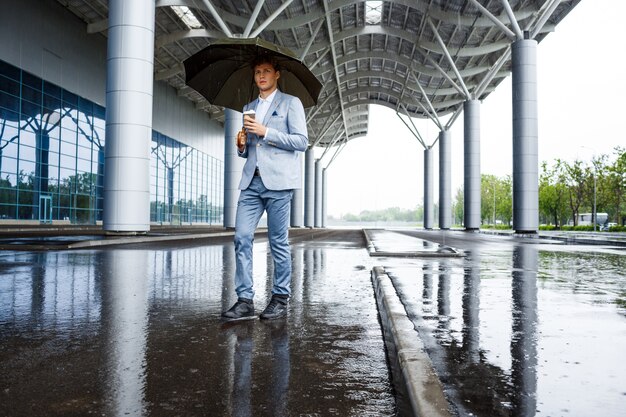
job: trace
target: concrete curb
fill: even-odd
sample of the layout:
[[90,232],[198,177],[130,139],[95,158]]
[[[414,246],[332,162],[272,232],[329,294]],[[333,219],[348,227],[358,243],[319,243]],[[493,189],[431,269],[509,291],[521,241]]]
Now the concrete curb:
[[465,256],[465,252],[459,249],[453,248],[449,246],[441,246],[436,250],[426,250],[404,251],[381,251],[377,249],[371,238],[370,233],[373,230],[382,230],[380,229],[363,229],[369,254],[372,257],[428,257],[426,258],[434,257],[461,257]]
[[517,234],[511,231],[505,231],[489,230],[484,229],[479,231],[479,233],[487,235],[511,237],[512,238],[527,238],[541,240],[559,241],[567,244],[586,245],[618,246],[622,247],[626,246],[626,234],[622,235],[609,234],[606,232],[579,232],[564,232],[561,234],[549,234],[549,232],[544,232],[540,231],[536,234]]
[[408,398],[413,416],[444,417],[449,417],[453,416],[448,402],[445,397],[442,385],[427,354],[414,326],[407,316],[405,308],[400,302],[390,279],[382,267],[374,267],[371,274],[373,285],[386,343],[390,342],[391,346],[387,346],[392,362],[392,368],[400,371],[395,380],[402,384],[403,390]]
[[64,243],[60,242],[36,244],[8,244],[4,245],[0,244],[0,250],[25,251],[44,251],[85,249],[109,246],[115,246],[131,244],[152,243],[170,241],[188,241],[200,239],[204,239],[233,236],[235,231],[226,231],[222,232],[203,233],[193,234],[177,234],[161,236],[132,236],[103,239],[87,240]]

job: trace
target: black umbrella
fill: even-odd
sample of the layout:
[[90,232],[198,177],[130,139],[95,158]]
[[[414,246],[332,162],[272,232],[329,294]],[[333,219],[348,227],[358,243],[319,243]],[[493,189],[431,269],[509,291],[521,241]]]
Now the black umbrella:
[[322,86],[313,73],[288,49],[263,40],[258,38],[234,38],[217,40],[205,48],[184,61],[187,84],[201,94],[212,104],[221,106],[238,111],[242,111],[243,106],[259,95],[254,81],[251,63],[258,55],[270,55],[274,57],[280,67],[279,88],[282,92],[296,96],[302,101],[304,107],[310,107],[316,104]]

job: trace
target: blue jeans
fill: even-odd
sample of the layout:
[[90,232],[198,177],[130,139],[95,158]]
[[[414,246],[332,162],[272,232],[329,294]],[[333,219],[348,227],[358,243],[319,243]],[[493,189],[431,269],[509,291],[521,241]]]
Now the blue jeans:
[[252,252],[255,231],[264,211],[267,211],[268,237],[274,264],[274,272],[272,294],[283,295],[290,295],[291,267],[291,253],[288,238],[288,231],[290,216],[290,207],[293,190],[268,190],[264,185],[260,177],[254,177],[248,188],[241,191],[237,207],[234,238],[236,262],[235,283],[238,298],[254,299]]

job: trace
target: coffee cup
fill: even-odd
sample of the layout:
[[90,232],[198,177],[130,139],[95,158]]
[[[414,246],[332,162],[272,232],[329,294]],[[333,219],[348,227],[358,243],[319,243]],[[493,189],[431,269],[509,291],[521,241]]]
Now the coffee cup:
[[244,114],[244,120],[246,116],[247,116],[252,119],[255,119],[255,110],[251,109],[252,110],[248,110],[244,111],[243,116]]

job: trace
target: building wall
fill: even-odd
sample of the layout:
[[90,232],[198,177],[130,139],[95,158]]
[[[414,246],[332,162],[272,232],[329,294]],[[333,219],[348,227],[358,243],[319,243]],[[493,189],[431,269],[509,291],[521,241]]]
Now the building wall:
[[209,119],[207,113],[196,110],[193,103],[178,96],[174,88],[163,82],[156,82],[154,86],[153,119],[153,129],[177,140],[220,160],[224,159],[224,129],[222,125]]
[[[181,223],[189,221],[214,223],[219,221],[222,192],[224,139],[223,126],[209,118],[206,113],[196,110],[193,103],[177,95],[175,89],[163,82],[155,82],[154,87],[152,163],[151,167],[152,221]],[[101,34],[87,34],[87,25],[55,0],[23,0],[3,3],[0,16],[0,60],[16,67],[79,97],[79,101],[88,101],[101,108],[105,107],[107,39]],[[29,190],[33,196],[26,214],[11,215],[13,209],[7,205],[7,197],[3,197],[4,210],[9,208],[9,218],[26,219],[36,217],[38,196],[47,193],[48,178],[39,177],[40,168],[48,165],[48,156],[40,158],[41,151],[37,150],[37,161],[16,162],[20,168],[35,166],[33,178],[45,185],[47,189]],[[25,126],[19,127],[20,136],[9,144],[6,137],[2,138],[5,158],[9,158],[10,149],[31,149],[26,142]],[[4,188],[4,192],[27,193],[13,179]],[[100,211],[101,185],[99,180],[93,197]],[[78,168],[73,174],[87,173],[100,176],[100,169],[84,170]],[[13,101],[27,99],[14,89],[10,93]],[[51,133],[51,143],[64,145],[64,140]],[[54,203],[59,213],[63,211],[60,197]],[[59,187],[71,174],[57,178]],[[95,114],[94,123],[103,123],[103,117]],[[2,170],[11,173],[10,164],[5,163]],[[90,215],[89,219],[100,218],[100,214]],[[94,156],[93,167],[100,156]],[[159,179],[169,175],[170,181]],[[49,154],[54,157],[54,145]],[[9,78],[2,78],[5,86]]]
[[61,6],[56,0],[22,0],[18,1],[3,2],[0,17],[0,59],[64,88],[101,106],[105,106],[106,60],[106,38],[101,35],[87,35],[86,24]]
[[[107,38],[100,34],[87,34],[87,25],[55,0],[22,0],[2,2],[0,17],[0,59],[57,85],[97,104],[105,107]],[[193,103],[177,95],[175,89],[163,82],[154,83],[153,129],[223,161],[223,126],[209,118],[206,113],[195,109]]]

